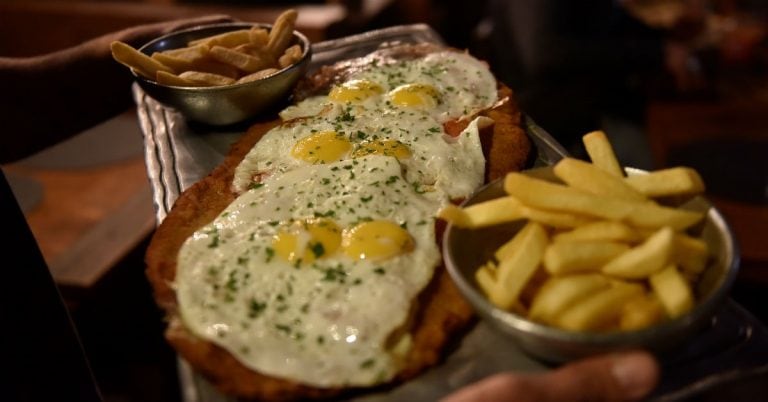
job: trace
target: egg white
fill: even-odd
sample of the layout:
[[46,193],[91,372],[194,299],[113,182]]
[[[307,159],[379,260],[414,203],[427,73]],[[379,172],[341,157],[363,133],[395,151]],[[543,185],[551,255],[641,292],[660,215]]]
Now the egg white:
[[[473,115],[494,105],[498,99],[496,81],[486,64],[466,53],[446,51],[432,53],[420,58],[409,60],[402,60],[370,65],[348,76],[346,81],[365,80],[379,85],[383,91],[381,95],[368,98],[361,102],[366,108],[382,109],[390,98],[386,95],[401,85],[418,83],[428,85],[436,89],[440,95],[438,104],[426,111],[440,123]],[[333,102],[326,96],[317,96],[305,100],[287,108],[279,114],[285,120],[316,115]]]
[[[422,191],[438,191],[442,195],[451,199],[466,197],[483,183],[485,162],[480,139],[480,128],[489,123],[488,119],[480,117],[472,121],[460,135],[452,137],[445,134],[442,125],[429,115],[416,110],[392,109],[385,108],[381,109],[336,105],[325,114],[291,121],[270,131],[249,152],[236,170],[233,185],[236,192],[242,192],[253,184],[256,173],[278,174],[309,165],[306,161],[293,157],[290,153],[296,142],[317,132],[332,130],[342,134],[352,145],[353,149],[372,140],[396,140],[407,146],[411,153],[410,157],[401,160],[406,180]],[[347,154],[344,159],[352,158]]]

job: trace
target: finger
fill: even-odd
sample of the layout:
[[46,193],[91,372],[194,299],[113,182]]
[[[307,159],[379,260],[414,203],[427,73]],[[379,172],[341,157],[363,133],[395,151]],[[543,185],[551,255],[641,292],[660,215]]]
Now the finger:
[[659,368],[655,359],[649,353],[637,351],[603,356],[585,360],[564,366],[556,370],[543,375],[542,383],[557,384],[557,387],[546,387],[542,388],[549,400],[561,400],[566,397],[572,400],[593,401],[637,400],[650,393],[657,383],[659,375]]
[[633,352],[623,354],[611,355],[593,358],[570,364],[546,373],[525,375],[509,373],[498,374],[464,388],[444,399],[443,402],[459,402],[482,401],[500,402],[507,401],[523,402],[576,401],[609,401],[636,400],[649,393],[658,381],[659,369],[653,357],[644,352]]

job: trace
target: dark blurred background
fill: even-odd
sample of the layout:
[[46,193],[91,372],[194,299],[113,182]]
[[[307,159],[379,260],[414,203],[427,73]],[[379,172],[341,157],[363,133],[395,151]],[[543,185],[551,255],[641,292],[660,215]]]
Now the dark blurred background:
[[[709,196],[728,219],[741,245],[742,268],[731,296],[764,322],[768,319],[768,302],[763,295],[768,286],[768,118],[768,2],[757,0],[442,0],[340,0],[290,1],[136,0],[132,1],[86,0],[0,0],[0,56],[29,56],[60,49],[110,31],[141,23],[221,12],[243,20],[271,22],[285,7],[299,8],[298,27],[315,42],[396,24],[427,23],[451,45],[487,60],[497,77],[512,87],[523,111],[577,156],[585,156],[579,138],[590,130],[605,129],[624,165],[648,169],[677,165],[695,166],[705,178]],[[69,141],[26,160],[3,166],[44,254],[72,312],[97,379],[108,401],[180,401],[175,356],[162,339],[162,316],[154,304],[143,271],[143,255],[155,221],[143,157],[143,145],[134,110],[130,111]],[[97,152],[82,154],[84,146]]]

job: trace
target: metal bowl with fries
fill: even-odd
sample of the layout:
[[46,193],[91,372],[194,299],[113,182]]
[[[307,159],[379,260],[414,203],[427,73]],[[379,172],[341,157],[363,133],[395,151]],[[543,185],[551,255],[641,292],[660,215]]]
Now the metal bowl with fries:
[[[189,120],[212,125],[227,125],[241,122],[273,109],[288,99],[295,84],[305,72],[311,59],[311,45],[306,36],[290,28],[291,35],[285,46],[292,47],[296,44],[294,59],[281,65],[255,67],[248,78],[241,68],[240,75],[220,83],[208,83],[205,75],[199,80],[189,73],[174,75],[161,73],[152,79],[132,68],[132,71],[139,86],[149,95],[160,102],[177,110]],[[220,36],[239,31],[262,29],[267,32],[273,32],[273,24],[257,23],[219,23],[182,30],[157,38],[137,50],[147,56],[160,53],[173,57],[183,49],[193,48],[197,43],[215,36]],[[245,64],[254,60],[234,53],[234,49],[219,49],[223,52],[222,58],[235,57],[234,64],[238,62],[237,58],[246,58]],[[186,84],[185,78],[197,81],[193,84]],[[214,60],[217,69],[223,63]],[[281,55],[274,55],[275,62]],[[181,58],[191,58],[181,54]]]
[[[592,355],[634,348],[642,348],[661,354],[669,353],[713,324],[713,318],[725,303],[738,270],[739,256],[733,235],[722,215],[702,195],[662,198],[657,205],[672,205],[683,213],[677,216],[685,220],[690,213],[700,214],[701,219],[682,230],[676,221],[668,225],[679,227],[674,231],[695,238],[708,249],[706,258],[700,261],[694,281],[686,277],[691,296],[685,309],[643,325],[621,327],[611,326],[576,328],[583,325],[586,308],[575,314],[575,305],[590,298],[595,301],[595,295],[607,289],[616,290],[616,279],[607,274],[606,263],[595,273],[609,277],[603,289],[586,291],[587,296],[560,303],[562,308],[555,319],[541,314],[534,320],[537,300],[550,280],[560,278],[547,264],[545,252],[541,251],[538,264],[525,279],[527,285],[507,301],[493,293],[500,288],[502,264],[500,249],[535,219],[516,219],[512,215],[517,214],[507,205],[505,210],[489,213],[487,208],[472,210],[466,208],[508,196],[512,184],[500,179],[479,190],[452,213],[452,219],[446,219],[447,212],[441,216],[449,222],[443,238],[443,253],[446,265],[459,289],[481,317],[494,328],[510,336],[521,349],[540,360],[553,363],[561,363]],[[670,283],[663,278],[654,283],[650,276],[645,282],[631,276],[620,278],[627,288],[640,285],[657,300],[663,299],[657,286],[669,288]],[[518,255],[517,264],[523,264],[532,255],[556,243],[556,235],[572,229],[549,229],[548,244],[541,246],[525,245]],[[550,182],[559,180],[551,167],[525,172],[522,176]],[[561,287],[558,292],[549,292],[547,303],[559,299],[572,290]],[[674,307],[682,305],[679,298],[674,296],[657,304],[669,312],[667,301]],[[647,176],[647,172],[626,168],[627,177]],[[644,248],[636,244],[654,243],[646,233],[645,240],[637,240],[630,250]],[[645,217],[632,216],[629,220],[643,227]],[[461,217],[462,211],[482,212],[482,216]],[[497,213],[503,216],[499,224],[488,216]],[[548,193],[544,202],[561,202]],[[679,279],[688,274],[680,262]],[[524,206],[522,214],[537,214],[528,210],[536,207]],[[544,220],[561,219],[560,215],[545,215]],[[576,274],[587,276],[582,266]],[[514,279],[504,283],[515,288]],[[601,317],[593,317],[591,323],[600,322]],[[505,278],[517,278],[520,274],[514,273]],[[526,192],[537,191],[530,187],[524,187]],[[474,223],[460,220],[474,218]],[[478,272],[491,269],[492,274]],[[597,209],[611,209],[609,205]]]

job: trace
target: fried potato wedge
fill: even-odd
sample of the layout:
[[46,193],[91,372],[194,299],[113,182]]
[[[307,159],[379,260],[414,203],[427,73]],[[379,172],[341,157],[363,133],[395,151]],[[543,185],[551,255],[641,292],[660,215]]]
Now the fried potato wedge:
[[617,221],[595,221],[581,225],[569,231],[561,232],[552,237],[552,242],[571,242],[594,241],[615,241],[629,243],[633,243],[642,239],[642,235],[625,224]]
[[195,71],[186,71],[178,75],[179,77],[192,82],[200,86],[218,86],[229,85],[233,84],[235,80],[229,77],[219,75],[215,74]]
[[583,331],[601,331],[614,329],[613,325],[619,321],[626,303],[637,296],[642,295],[645,291],[642,285],[625,282],[613,284],[609,287],[591,295],[565,310],[556,320],[558,326],[566,330]]
[[701,273],[705,268],[709,257],[709,248],[706,242],[699,238],[695,238],[682,233],[675,233],[674,244],[671,257],[671,261],[679,266],[684,272],[697,275]]
[[495,267],[492,267],[490,262],[477,269],[475,274],[475,278],[481,290],[486,294],[490,294],[495,291],[496,281],[496,276]]
[[200,86],[193,81],[183,78],[175,74],[163,71],[158,71],[156,77],[156,81],[161,84],[165,85],[174,86],[188,87],[195,86]]
[[593,131],[583,136],[582,140],[588,154],[593,164],[608,173],[618,177],[624,177],[624,172],[619,163],[612,146],[604,131]]
[[601,274],[575,274],[559,277],[552,277],[546,281],[534,296],[529,313],[531,319],[545,323],[551,323],[566,309],[576,304],[581,300],[598,291],[609,287],[609,280]]
[[562,181],[570,186],[596,195],[641,202],[646,201],[646,197],[641,193],[629,185],[625,183],[623,179],[602,169],[594,164],[572,158],[564,158],[554,166],[554,172]]
[[599,272],[604,264],[629,250],[628,244],[606,241],[586,241],[584,242],[561,242],[551,243],[547,248],[544,254],[543,263],[545,269],[552,275],[562,275],[581,272]]
[[187,45],[192,46],[201,45],[210,48],[217,46],[232,48],[242,44],[250,43],[250,29],[241,29],[220,34],[196,40],[190,41]]
[[294,9],[284,11],[278,16],[269,34],[268,42],[265,49],[277,59],[283,53],[290,43],[291,36],[294,29],[298,14]]
[[625,183],[646,196],[654,198],[658,197],[690,195],[695,195],[704,193],[705,189],[704,183],[700,175],[693,169],[686,167],[676,167],[650,172],[647,174],[640,174],[627,177],[624,179]]
[[150,57],[172,68],[175,72],[180,73],[186,71],[198,71],[216,74],[234,78],[239,75],[237,68],[226,64],[215,61],[208,56],[208,49],[203,46],[188,47],[161,52],[156,52]]
[[633,204],[620,200],[598,196],[572,187],[537,179],[518,173],[510,173],[505,178],[504,187],[507,193],[518,199],[526,205],[547,210],[569,212],[613,220],[620,220],[628,216],[633,211]]
[[670,317],[676,318],[690,310],[693,306],[694,300],[690,286],[674,265],[671,265],[658,272],[650,276],[649,281],[651,287]]
[[143,53],[135,49],[126,43],[118,41],[113,41],[110,46],[113,58],[122,64],[132,69],[141,75],[149,79],[154,80],[158,71],[163,71],[171,73],[175,72],[171,68]]
[[619,325],[619,329],[625,331],[637,330],[648,327],[660,322],[666,318],[666,313],[664,308],[657,297],[652,293],[647,293],[640,296],[636,297],[627,302],[624,306]]
[[669,262],[674,240],[674,231],[669,227],[665,227],[660,229],[641,244],[623,253],[606,263],[602,268],[602,273],[615,277],[629,279],[643,279],[663,269]]
[[513,246],[516,250],[499,263],[497,267],[497,280],[494,292],[489,295],[491,302],[503,309],[508,309],[517,303],[519,296],[523,289],[540,265],[548,239],[547,233],[539,223],[529,222],[512,239],[520,244]]
[[649,201],[643,201],[637,202],[599,196],[571,187],[529,177],[519,173],[510,173],[505,177],[504,186],[506,192],[528,206],[548,210],[586,215],[596,218],[619,221],[625,221],[635,226],[653,228],[669,226],[677,230],[682,230],[700,221],[704,217],[703,213],[662,206]]
[[230,65],[248,73],[253,73],[266,68],[269,64],[269,60],[237,50],[220,46],[214,46],[210,48],[209,53],[214,59],[222,63]]

